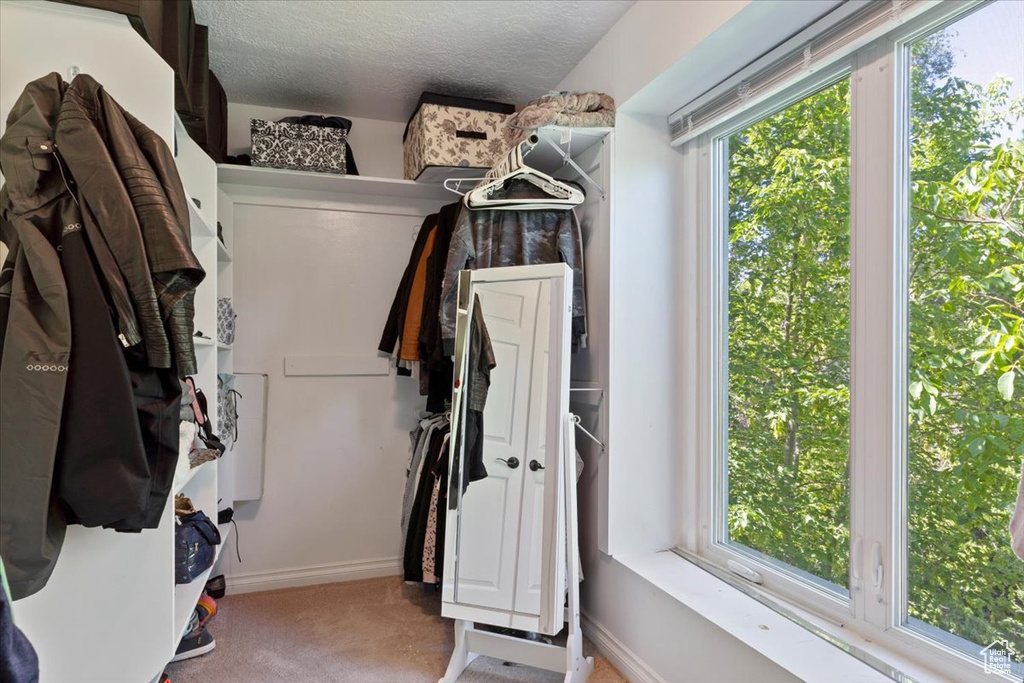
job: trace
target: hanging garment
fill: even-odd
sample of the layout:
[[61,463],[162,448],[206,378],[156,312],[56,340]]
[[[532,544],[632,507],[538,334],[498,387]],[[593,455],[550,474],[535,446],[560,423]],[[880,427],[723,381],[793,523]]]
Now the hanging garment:
[[427,262],[432,252],[434,245],[436,226],[431,226],[413,277],[408,296],[404,326],[400,346],[399,359],[411,362],[420,361],[419,344],[423,315],[423,304],[425,291]]
[[[418,234],[411,253],[410,258],[397,289],[381,338],[378,345],[378,350],[390,356],[395,355],[400,346],[401,337],[404,330],[404,323],[406,319],[409,295],[414,277],[427,241],[436,222],[436,213],[425,218]],[[412,375],[410,371],[399,366],[399,374]]]
[[447,418],[441,414],[421,421],[419,427],[413,433],[413,451],[407,471],[407,478],[404,496],[401,520],[402,545],[404,549],[408,535],[409,522],[416,499],[417,485],[423,469],[426,452],[434,431],[444,425],[448,424]]
[[421,387],[421,393],[427,396],[426,411],[431,412],[443,412],[451,401],[454,368],[452,359],[445,354],[441,340],[440,315],[441,295],[451,238],[463,203],[455,202],[441,208],[438,214],[434,248],[428,260],[426,283],[423,306],[423,320],[420,334],[421,380],[426,386],[426,391]]
[[487,329],[481,303],[478,295],[474,295],[474,310],[472,322],[470,328],[470,342],[467,385],[467,405],[469,410],[483,412],[486,405],[487,396],[490,384],[491,372],[497,365],[489,333]]
[[112,523],[138,512],[146,506],[151,484],[150,469],[134,404],[132,381],[85,237],[79,223],[64,228],[60,258],[68,293],[72,342],[56,460],[55,486],[57,495],[66,506],[68,522],[93,527]]
[[436,510],[437,526],[435,548],[434,575],[438,585],[443,582],[445,540],[446,534],[448,488],[447,484],[450,458],[450,448],[451,437],[450,433],[447,442],[442,449],[442,453],[435,465],[433,473],[435,480],[438,484],[438,498],[436,502]]
[[[145,420],[138,385],[130,379],[124,349],[146,359],[145,373],[151,362],[167,363],[163,371],[173,376],[175,360],[195,365],[189,297],[204,274],[190,248],[186,202],[171,155],[160,138],[118,107],[89,76],[80,76],[69,86],[55,73],[29,83],[8,116],[6,130],[0,141],[0,167],[8,182],[0,191],[0,236],[11,250],[0,274],[0,434],[0,552],[7,560],[13,594],[17,600],[43,588],[57,559],[68,519],[92,525],[114,523],[125,516],[145,517],[143,526],[155,526],[167,494],[159,472],[175,466],[177,449],[150,452],[150,444],[164,441],[165,423]],[[178,397],[177,383],[159,398],[171,405]],[[113,330],[103,323],[117,319]]]
[[[573,271],[573,345],[577,348],[585,344],[585,297],[582,242],[578,222],[572,210],[471,210],[465,207],[459,216],[449,251],[443,287],[440,317],[444,352],[450,356],[454,354],[458,275],[461,270],[565,262]],[[522,198],[544,198],[543,191],[526,181],[516,179],[502,196]]]
[[[465,438],[465,445],[461,460],[465,467],[465,473],[461,481],[462,493],[465,493],[470,483],[486,478],[488,474],[484,462],[484,412],[490,381],[491,372],[497,365],[479,297],[474,296],[473,316],[469,331],[470,337],[469,360],[467,364],[465,427],[463,431]],[[453,484],[459,480],[459,458],[456,457],[452,480]],[[449,499],[456,503],[457,496],[452,489],[449,493]]]
[[[444,353],[441,341],[440,314],[442,292],[451,241],[462,206],[462,202],[458,201],[442,207],[437,215],[433,249],[428,259],[425,283],[420,338],[420,358],[429,363],[448,358]],[[451,390],[451,383],[450,378],[446,390],[450,396]],[[434,410],[428,407],[427,411],[440,412],[444,407]],[[431,370],[435,367],[432,363]]]
[[[141,334],[149,367],[170,369],[174,365],[183,376],[196,373],[193,336],[194,290],[206,275],[192,251],[187,200],[170,150],[158,135],[121,108],[92,77],[80,73],[67,88],[57,120],[55,140],[62,157],[77,185],[78,200],[83,206],[84,227],[98,260],[109,291],[117,306],[127,347]],[[135,312],[122,310],[126,288]],[[105,261],[97,244],[106,244],[110,257]]]
[[5,560],[13,598],[19,599],[42,589],[52,572],[65,535],[66,523],[62,507],[51,490],[71,345],[71,334],[67,292],[56,248],[64,218],[74,223],[75,203],[54,167],[54,157],[40,148],[47,144],[65,84],[54,75],[28,85],[8,115],[6,131],[0,141],[0,167],[7,181],[0,191],[0,231],[9,252],[0,274],[0,435],[0,554]]
[[405,581],[423,582],[423,555],[426,542],[426,532],[433,489],[432,485],[433,477],[432,470],[444,451],[443,446],[446,442],[445,436],[450,432],[446,425],[435,431],[426,455],[426,464],[423,468],[416,489],[416,500],[410,518],[408,536],[406,540],[403,565]]
[[[437,584],[437,578],[434,572],[434,564],[436,560],[437,540],[437,500],[440,496],[440,481],[434,474],[433,467],[430,471],[430,481],[434,482],[431,487],[432,491],[430,495],[430,509],[427,513],[427,537],[423,547],[423,584]],[[444,454],[444,447],[442,443],[440,452]]]
[[143,506],[132,514],[107,526],[119,531],[136,532],[146,529],[157,528],[172,487],[178,456],[180,436],[179,426],[181,397],[181,383],[174,369],[155,369],[146,366],[141,356],[133,361],[129,356],[129,362],[137,419],[141,428],[150,475]]

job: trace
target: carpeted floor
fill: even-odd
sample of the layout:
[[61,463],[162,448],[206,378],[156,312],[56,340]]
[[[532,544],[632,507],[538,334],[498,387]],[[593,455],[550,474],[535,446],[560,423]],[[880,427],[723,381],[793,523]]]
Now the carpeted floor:
[[[374,683],[435,682],[444,674],[453,646],[453,621],[440,617],[440,596],[436,592],[405,584],[395,577],[228,596],[218,602],[218,614],[208,626],[218,645],[207,655],[169,665],[167,671],[173,683]],[[459,683],[554,682],[563,680],[558,674],[480,657],[463,673]],[[597,659],[591,683],[620,683],[626,680],[585,641],[585,652]]]

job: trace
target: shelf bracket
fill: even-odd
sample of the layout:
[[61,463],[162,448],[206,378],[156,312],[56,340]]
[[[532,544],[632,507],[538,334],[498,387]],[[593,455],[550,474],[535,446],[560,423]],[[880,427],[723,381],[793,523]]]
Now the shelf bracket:
[[[550,139],[546,133],[539,129],[536,132],[537,136],[554,149],[561,157],[564,163],[572,167],[580,176],[584,180],[597,189],[600,194],[602,199],[606,199],[606,193],[602,186],[598,183],[572,159],[570,153],[565,150],[557,143]],[[571,129],[569,132],[570,147],[571,145]]]

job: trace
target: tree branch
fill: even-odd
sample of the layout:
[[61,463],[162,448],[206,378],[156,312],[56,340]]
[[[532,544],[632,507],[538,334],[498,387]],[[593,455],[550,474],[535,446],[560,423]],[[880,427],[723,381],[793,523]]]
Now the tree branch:
[[1024,315],[1024,308],[1018,306],[1013,302],[1004,298],[984,292],[970,292],[969,296],[973,297],[978,296],[998,303],[1004,305],[1021,314]]

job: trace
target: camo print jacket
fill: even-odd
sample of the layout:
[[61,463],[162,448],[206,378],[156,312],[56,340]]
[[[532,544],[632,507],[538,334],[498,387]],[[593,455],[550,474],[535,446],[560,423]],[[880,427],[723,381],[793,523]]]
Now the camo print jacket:
[[[573,349],[585,346],[585,297],[582,244],[578,221],[573,210],[532,209],[519,211],[487,209],[474,210],[463,206],[452,237],[442,289],[441,330],[445,354],[451,356],[454,352],[457,305],[457,291],[458,275],[461,270],[565,262],[573,270]],[[505,194],[510,198],[547,197],[542,191],[525,181],[515,181]]]

